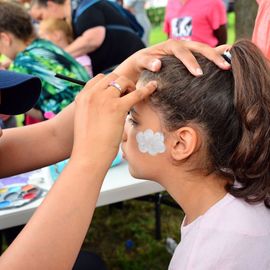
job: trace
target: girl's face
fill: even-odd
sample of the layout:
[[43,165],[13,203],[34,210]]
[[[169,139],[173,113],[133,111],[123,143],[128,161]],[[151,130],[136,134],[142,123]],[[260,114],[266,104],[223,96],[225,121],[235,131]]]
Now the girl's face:
[[48,1],[46,6],[41,6],[36,3],[33,4],[29,12],[32,18],[39,21],[50,18],[58,18],[60,19],[65,18],[65,10],[64,5],[56,3],[53,1]]
[[123,136],[122,144],[123,158],[128,161],[130,173],[135,177],[138,178],[154,180],[158,181],[164,173],[164,168],[165,162],[168,162],[168,151],[167,153],[168,133],[161,126],[159,115],[150,107],[148,102],[144,101],[134,106],[128,115]]

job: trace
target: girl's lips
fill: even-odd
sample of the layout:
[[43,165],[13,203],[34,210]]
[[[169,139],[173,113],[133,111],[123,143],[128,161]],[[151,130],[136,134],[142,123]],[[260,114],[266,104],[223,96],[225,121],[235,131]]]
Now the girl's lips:
[[124,159],[126,159],[126,157],[125,153],[123,149],[123,147],[121,147],[122,157]]

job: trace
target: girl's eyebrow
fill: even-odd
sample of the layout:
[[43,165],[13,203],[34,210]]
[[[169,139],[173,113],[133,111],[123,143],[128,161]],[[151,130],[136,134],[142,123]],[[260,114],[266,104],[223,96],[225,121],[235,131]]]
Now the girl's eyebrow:
[[133,106],[130,110],[130,112],[132,115],[139,116],[139,115],[134,108]]

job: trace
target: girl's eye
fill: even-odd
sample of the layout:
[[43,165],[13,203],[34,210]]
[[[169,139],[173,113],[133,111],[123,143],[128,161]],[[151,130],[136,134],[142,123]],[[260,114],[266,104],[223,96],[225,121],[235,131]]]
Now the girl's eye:
[[133,126],[137,126],[138,124],[138,122],[137,122],[132,118],[129,116],[128,118],[128,122]]

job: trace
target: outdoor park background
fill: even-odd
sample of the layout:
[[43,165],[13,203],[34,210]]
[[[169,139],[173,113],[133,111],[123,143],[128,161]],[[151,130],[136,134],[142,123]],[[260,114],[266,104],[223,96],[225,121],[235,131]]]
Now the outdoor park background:
[[[166,250],[166,238],[169,237],[179,242],[180,238],[180,225],[184,214],[178,209],[165,205],[161,205],[161,240],[155,239],[155,224],[154,203],[137,200],[130,200],[119,204],[101,207],[96,209],[91,226],[86,237],[83,245],[83,249],[95,252],[102,256],[110,270],[162,270],[167,269],[172,255]],[[237,0],[234,11],[228,13],[228,43],[232,44],[236,37],[250,37],[252,32],[254,20],[256,14],[257,8],[255,0]],[[150,45],[156,44],[167,39],[166,35],[162,31],[162,24],[164,16],[164,6],[148,8],[147,12],[152,24],[152,29],[150,37]],[[164,0],[155,0],[159,3]]]
[[[162,270],[167,269],[172,255],[166,250],[166,237],[174,238],[177,242],[180,240],[180,225],[184,215],[180,210],[164,205],[161,206],[161,228],[162,236],[161,240],[155,240],[155,224],[154,203],[137,200],[124,201],[123,205],[108,206],[97,208],[89,231],[84,242],[83,249],[93,251],[101,255],[107,264],[110,270]],[[152,29],[150,37],[150,45],[158,43],[167,39],[166,35],[162,31],[162,25],[164,13],[164,7],[158,7],[147,10],[152,25]],[[250,25],[245,25],[241,16],[238,20],[238,36],[245,36],[250,37],[252,25],[252,20],[254,20],[256,13],[256,5],[252,10],[251,5],[246,5],[251,0],[238,0],[238,10],[242,12],[247,11],[246,6],[249,8],[249,16],[246,12],[245,18],[250,17]],[[236,24],[235,19],[235,12],[228,12],[228,43],[232,44],[235,40],[236,34],[235,28]]]

